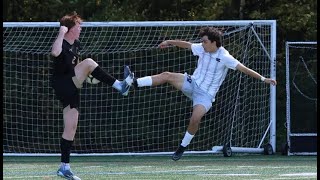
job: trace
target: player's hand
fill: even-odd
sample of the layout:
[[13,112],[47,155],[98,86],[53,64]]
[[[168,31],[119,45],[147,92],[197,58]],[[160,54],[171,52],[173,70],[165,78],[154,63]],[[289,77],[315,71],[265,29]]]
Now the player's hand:
[[276,80],[270,79],[271,78],[267,78],[266,77],[265,82],[274,86],[278,84],[277,83]]
[[163,42],[159,44],[160,49],[161,48],[165,48],[169,46],[169,43],[167,41],[163,41]]
[[66,34],[68,32],[68,28],[65,26],[61,26],[59,30],[60,33]]

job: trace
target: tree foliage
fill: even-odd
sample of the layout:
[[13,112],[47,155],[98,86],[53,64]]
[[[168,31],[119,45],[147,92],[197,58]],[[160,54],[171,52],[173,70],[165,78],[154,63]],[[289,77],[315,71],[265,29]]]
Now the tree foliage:
[[79,13],[86,21],[143,21],[166,20],[209,20],[254,19],[273,19],[277,20],[278,26],[278,31],[284,39],[307,40],[315,40],[317,32],[316,24],[317,8],[317,0],[278,0],[274,1],[268,0],[260,0],[256,1],[250,0],[222,0],[218,1],[204,0],[137,0],[133,1],[127,0],[71,0],[67,1],[57,0],[49,0],[45,1],[39,0],[4,0],[3,13],[3,21],[56,21],[65,14],[75,11]]

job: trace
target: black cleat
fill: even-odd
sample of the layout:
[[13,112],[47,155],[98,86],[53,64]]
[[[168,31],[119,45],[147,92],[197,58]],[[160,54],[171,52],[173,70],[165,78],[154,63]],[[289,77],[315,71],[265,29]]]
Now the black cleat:
[[186,148],[185,146],[184,148],[181,144],[176,151],[172,156],[172,160],[176,161],[180,159],[182,156]]

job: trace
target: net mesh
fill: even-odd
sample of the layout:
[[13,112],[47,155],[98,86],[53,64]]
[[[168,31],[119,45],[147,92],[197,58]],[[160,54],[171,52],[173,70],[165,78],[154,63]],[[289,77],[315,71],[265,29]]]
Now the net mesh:
[[288,99],[290,104],[290,133],[317,133],[317,43],[309,44],[301,42],[303,43],[296,43],[288,45],[288,50],[287,54],[289,61],[287,65],[290,69],[288,73],[289,77],[289,81],[290,89],[290,99]]

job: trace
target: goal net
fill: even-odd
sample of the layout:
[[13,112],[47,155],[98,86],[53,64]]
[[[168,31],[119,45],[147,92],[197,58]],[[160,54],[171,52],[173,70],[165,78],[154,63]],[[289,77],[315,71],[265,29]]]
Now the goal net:
[[317,155],[317,42],[286,42],[286,81],[287,103],[287,136],[288,146],[287,155]]
[[[192,74],[196,66],[198,57],[192,55],[192,51],[172,46],[165,49],[158,49],[159,43],[166,39],[179,39],[197,43],[201,41],[198,33],[200,28],[206,26],[213,26],[223,31],[223,46],[237,59],[246,66],[255,70],[265,77],[271,77],[275,79],[275,30],[276,22],[272,20],[260,21],[222,21],[136,22],[83,22],[80,39],[81,45],[81,60],[89,57],[93,59],[105,70],[121,81],[123,77],[123,65],[129,65],[136,77],[140,77],[157,74],[166,71]],[[187,128],[192,110],[192,102],[179,91],[168,85],[132,89],[127,97],[122,96],[115,89],[102,83],[95,85],[84,83],[81,93],[79,122],[72,152],[76,155],[89,154],[171,154],[179,145]],[[5,155],[16,154],[39,154],[58,155],[60,151],[60,140],[63,130],[62,106],[55,96],[53,90],[50,86],[50,79],[52,60],[50,53],[51,47],[59,32],[59,24],[55,22],[39,23],[23,23],[5,22],[3,32],[3,93],[3,151]],[[220,153],[224,145],[230,145],[233,152],[263,152],[263,146],[270,143],[275,150],[275,87],[262,82],[240,72],[230,70],[218,93],[211,109],[201,121],[199,130],[185,153]]]

